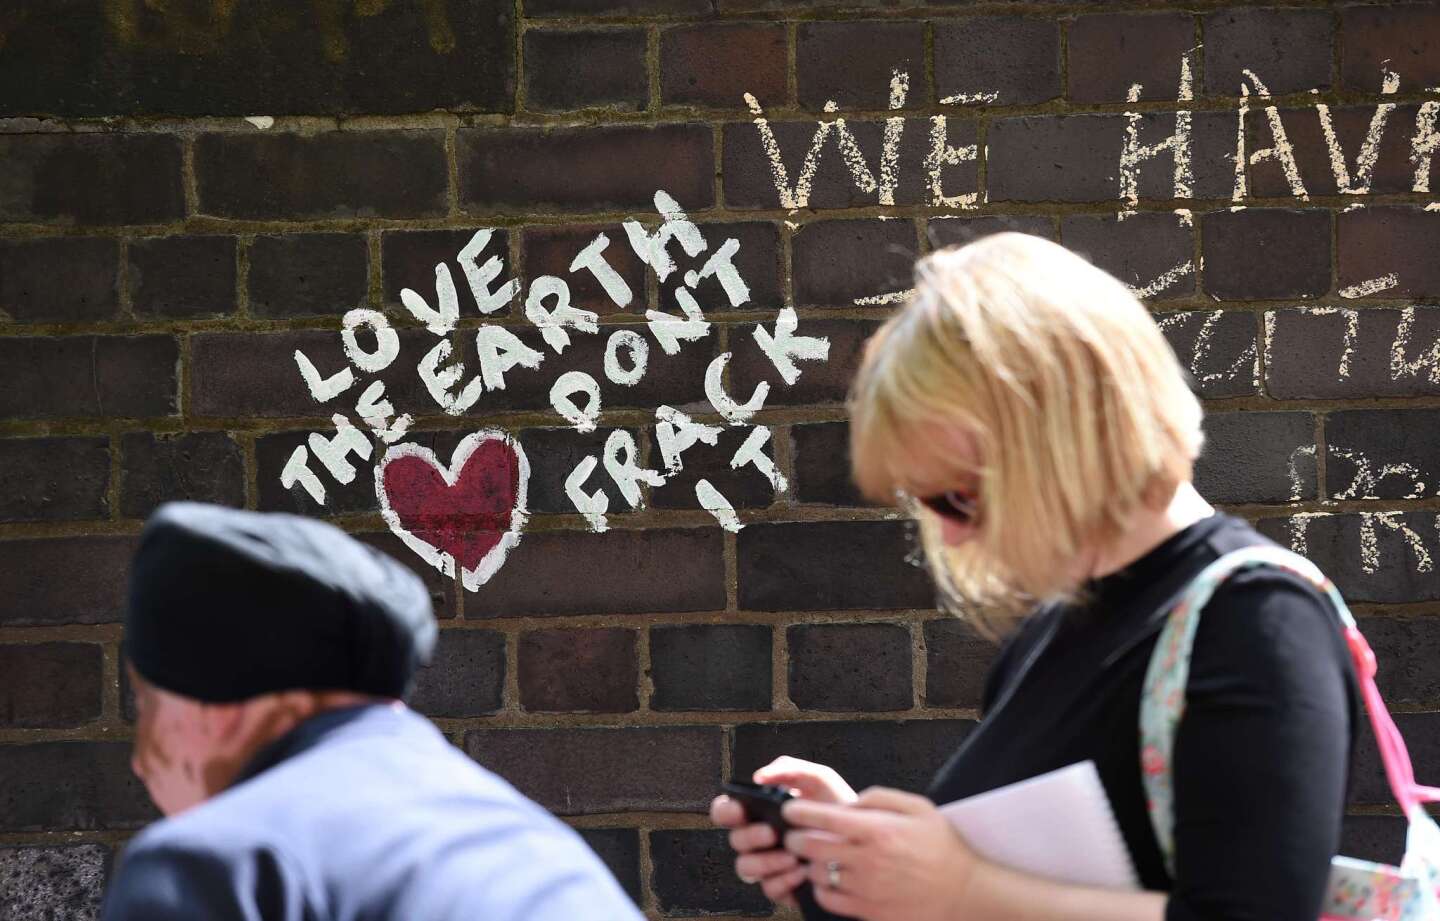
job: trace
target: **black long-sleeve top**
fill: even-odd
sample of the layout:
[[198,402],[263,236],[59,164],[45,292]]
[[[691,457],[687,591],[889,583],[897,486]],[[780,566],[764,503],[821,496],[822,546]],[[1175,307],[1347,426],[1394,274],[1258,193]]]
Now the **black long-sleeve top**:
[[1313,921],[1318,915],[1330,862],[1339,842],[1351,748],[1359,713],[1353,671],[1337,618],[1323,596],[1296,577],[1261,568],[1237,574],[1219,588],[1204,611],[1195,639],[1185,710],[1174,750],[1176,879],[1168,876],[1147,815],[1139,763],[1138,707],[1143,678],[1167,605],[1193,576],[1228,550],[1269,542],[1241,520],[1217,514],[1178,533],[1129,567],[1088,585],[1082,603],[1044,607],[1030,616],[1004,647],[987,681],[982,722],[935,777],[928,795],[942,804],[1089,759],[1094,760],[1145,889],[1170,891],[1166,921]]

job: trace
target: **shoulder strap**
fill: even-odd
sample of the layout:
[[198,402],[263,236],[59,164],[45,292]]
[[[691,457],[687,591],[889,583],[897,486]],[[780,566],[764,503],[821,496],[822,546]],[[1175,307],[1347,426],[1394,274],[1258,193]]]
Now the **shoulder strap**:
[[1194,638],[1202,610],[1220,585],[1238,571],[1265,566],[1288,572],[1309,583],[1329,598],[1348,634],[1355,630],[1355,621],[1333,584],[1312,562],[1290,551],[1275,546],[1252,546],[1230,552],[1211,563],[1192,580],[1171,609],[1152,654],[1143,685],[1140,704],[1140,750],[1142,777],[1151,824],[1171,878],[1175,877],[1172,757],[1176,734],[1183,713]]

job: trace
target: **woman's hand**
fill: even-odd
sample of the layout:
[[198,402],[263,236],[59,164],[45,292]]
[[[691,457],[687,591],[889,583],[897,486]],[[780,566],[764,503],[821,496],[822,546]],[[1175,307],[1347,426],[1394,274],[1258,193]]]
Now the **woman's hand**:
[[[716,825],[730,829],[730,844],[740,855],[736,861],[736,873],[743,881],[760,884],[766,896],[778,904],[794,905],[793,890],[806,878],[807,870],[793,854],[781,848],[772,828],[762,823],[746,823],[742,806],[723,794],[711,802],[710,817]],[[832,767],[787,756],[782,756],[754,773],[753,782],[788,787],[798,796],[810,801],[835,805],[854,803],[858,796]]]
[[922,921],[963,918],[972,875],[981,863],[931,801],[924,797],[879,787],[867,789],[852,805],[835,805],[805,800],[786,802],[782,815],[795,828],[786,835],[785,849],[806,862],[819,904],[833,913],[875,921]]

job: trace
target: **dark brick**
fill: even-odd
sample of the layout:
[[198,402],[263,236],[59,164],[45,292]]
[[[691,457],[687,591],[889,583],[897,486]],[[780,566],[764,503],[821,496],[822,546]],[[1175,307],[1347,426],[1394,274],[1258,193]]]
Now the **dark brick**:
[[[1322,125],[1315,105],[1296,109],[1281,109],[1278,114],[1295,157],[1298,172],[1306,192],[1311,195],[1339,195],[1339,188]],[[1412,126],[1415,122],[1418,106],[1398,106],[1387,117],[1380,137],[1379,152],[1367,185],[1370,193],[1411,192],[1415,172],[1410,162]],[[1365,187],[1358,172],[1357,162],[1377,108],[1373,105],[1330,108],[1335,139],[1344,155],[1351,190]],[[1253,197],[1287,197],[1294,194],[1282,164],[1276,157],[1247,166],[1248,192]],[[1275,135],[1265,109],[1257,106],[1247,114],[1247,148],[1250,152],[1275,146]]]
[[927,660],[926,684],[924,702],[926,706],[980,708],[983,702],[985,683],[999,650],[997,642],[980,634],[970,623],[955,617],[942,618],[924,623],[924,638]]
[[829,339],[830,347],[827,362],[803,362],[796,365],[802,373],[794,385],[785,385],[772,363],[747,332],[737,342],[733,332],[731,340],[735,353],[730,368],[730,392],[738,399],[747,401],[759,381],[767,381],[772,385],[766,405],[797,405],[842,403],[846,398],[850,384],[858,368],[864,342],[880,325],[872,321],[807,319],[799,323],[796,334]]
[[906,561],[914,540],[907,523],[899,521],[757,524],[746,527],[738,536],[739,606],[743,609],[761,611],[931,608],[935,604],[935,593],[924,571]]
[[459,129],[456,140],[461,207],[477,210],[522,208],[528,211],[633,209],[653,214],[655,190],[666,190],[684,209],[702,210],[713,205],[714,154],[711,129],[702,124],[666,124],[651,126],[617,126],[590,128],[487,128]]
[[142,336],[85,336],[0,338],[0,416],[18,419],[80,417],[138,418],[173,415],[177,412],[179,350],[174,338],[164,335]]
[[639,905],[643,899],[643,886],[641,880],[639,854],[640,847],[638,830],[631,828],[585,828],[576,830],[601,859],[630,897]]
[[794,425],[791,432],[796,480],[794,495],[798,501],[841,506],[867,505],[860,495],[850,475],[849,428],[847,422],[823,422]]
[[997,93],[992,104],[1007,105],[1038,103],[1058,97],[1061,93],[1060,44],[1060,26],[1056,20],[1010,16],[968,18],[935,24],[935,77],[938,96],[942,103],[962,94],[968,97]]
[[1383,69],[1392,71],[1400,76],[1401,92],[1411,92],[1440,83],[1440,10],[1429,4],[1345,8],[1339,13],[1342,46],[1341,79],[1344,89],[1373,94],[1380,91]]
[[127,581],[136,539],[129,537],[80,537],[14,540],[0,543],[0,555],[7,563],[0,567],[0,596],[6,600],[0,607],[0,626],[118,623],[123,618]]
[[219,431],[173,435],[137,433],[124,435],[121,442],[122,463],[120,507],[123,517],[140,518],[148,516],[161,502],[181,499],[216,503],[236,507],[245,505],[245,465],[241,448],[227,435]]
[[195,169],[201,214],[240,219],[402,218],[445,215],[448,178],[442,130],[378,130],[332,131],[316,135],[218,133],[201,135],[195,143]]
[[623,628],[603,629],[552,629],[528,631],[520,637],[518,651],[518,673],[521,706],[529,711],[631,712],[638,709],[638,678],[637,633]]
[[1183,12],[1163,13],[1103,13],[1078,16],[1069,26],[1067,40],[1069,99],[1079,102],[1126,102],[1132,84],[1140,84],[1139,100],[1175,100],[1179,98],[1181,63],[1184,55],[1196,45],[1193,17]]
[[108,439],[103,437],[50,437],[46,438],[0,439],[0,521],[53,521],[109,517],[108,495],[110,456]]
[[[884,149],[884,121],[845,120],[875,185],[862,189],[839,147],[839,134],[832,130],[823,140],[807,198],[795,206],[822,209],[872,206],[880,203],[881,156]],[[757,125],[739,122],[725,126],[723,134],[723,178],[726,207],[733,209],[774,209],[783,205],[771,164]],[[899,205],[933,203],[925,160],[932,147],[934,126],[929,119],[913,118],[904,120],[898,144],[893,199]],[[769,122],[791,192],[797,191],[800,174],[819,127],[815,121]],[[972,159],[942,168],[942,195],[953,196],[977,192],[977,163]],[[975,122],[951,117],[944,122],[947,146],[960,149],[976,143]]]
[[[1419,784],[1432,785],[1440,781],[1440,770],[1436,766],[1440,761],[1440,714],[1432,713],[1394,713],[1395,723],[1406,743],[1415,771],[1415,779]],[[1386,778],[1372,734],[1367,727],[1358,733],[1356,749],[1352,762],[1350,792],[1350,802],[1356,804],[1393,805],[1395,801]]]
[[725,606],[724,572],[721,531],[712,527],[695,529],[611,530],[599,535],[575,530],[527,533],[499,573],[467,600],[467,617],[609,613],[642,613],[722,610]]
[[726,14],[737,12],[766,11],[790,9],[809,10],[852,9],[890,9],[900,6],[900,0],[717,0],[719,13]]
[[[757,310],[773,312],[783,305],[782,248],[777,224],[765,222],[700,223],[699,228],[709,244],[706,252],[680,266],[698,272],[706,260],[730,239],[736,240],[740,247],[732,259],[735,268],[750,290],[750,300],[737,307],[732,307],[717,274],[700,280],[698,286],[686,286],[707,313]],[[662,307],[673,312],[678,306],[674,294],[684,282],[684,276],[673,276],[661,288]]]
[[527,108],[539,111],[564,111],[595,107],[634,111],[644,110],[648,102],[648,80],[645,62],[646,36],[641,29],[605,29],[567,30],[530,28],[524,34],[525,103]]
[[409,549],[396,535],[388,531],[353,534],[357,539],[379,550],[405,565],[418,575],[429,589],[435,617],[442,619],[454,618],[456,611],[456,585],[453,579],[444,575]]
[[1408,823],[1404,817],[1396,815],[1346,815],[1343,821],[1340,848],[1341,855],[1358,859],[1396,865],[1400,862],[1404,852]]
[[697,812],[705,809],[720,784],[721,729],[708,727],[617,728],[613,729],[492,729],[471,731],[465,734],[465,749],[476,761],[500,774],[542,806],[562,816],[635,810]]
[[1315,423],[1312,414],[1299,412],[1233,412],[1208,415],[1205,419],[1206,444],[1195,468],[1195,482],[1200,491],[1212,502],[1232,503],[1297,501],[1316,498]]
[[99,917],[111,853],[105,846],[94,844],[64,846],[23,846],[0,847],[0,917],[41,921],[60,921],[64,919],[93,919]]
[[785,101],[788,94],[785,68],[787,56],[786,28],[781,23],[718,23],[676,27],[662,32],[660,45],[661,101],[667,105],[688,105],[729,109],[746,109],[745,94],[750,92],[763,105]]
[[429,7],[408,3],[377,3],[358,6],[319,7],[280,0],[259,0],[227,9],[126,3],[113,8],[33,4],[36,15],[7,18],[7,53],[0,61],[0,111],[75,116],[162,114],[199,116],[272,114],[401,114],[441,109],[460,112],[509,111],[513,84],[513,7],[497,0]]
[[0,308],[18,322],[64,322],[101,320],[113,317],[118,310],[118,244],[112,239],[77,237],[0,240]]
[[[475,316],[478,309],[456,257],[481,227],[458,230],[398,230],[381,233],[381,256],[385,304],[400,305],[402,289],[414,289],[432,309],[437,307],[435,268],[438,263],[448,263],[452,280],[455,284],[462,317]],[[508,230],[490,227],[492,233],[478,260],[482,264],[493,256],[500,256],[503,270],[491,284],[492,290],[500,287],[514,275],[510,264]],[[503,316],[510,312],[508,305],[489,316]],[[400,314],[409,319],[408,311],[401,310]]]
[[[635,253],[622,226],[615,225],[565,225],[526,228],[523,239],[524,288],[527,292],[534,279],[546,274],[563,279],[569,287],[572,305],[605,316],[631,311],[644,312],[646,266]],[[602,233],[609,239],[602,255],[607,264],[623,279],[634,296],[627,308],[617,306],[588,269],[580,268],[572,273],[569,268],[577,255],[594,241]],[[677,255],[682,251],[672,246]]]
[[976,723],[969,720],[939,720],[790,722],[741,725],[734,730],[734,777],[748,779],[754,771],[781,755],[790,755],[834,767],[857,791],[877,784],[915,792],[923,791],[946,758],[958,747]]
[[1243,80],[1253,93],[1257,91],[1244,76],[1243,71],[1250,68],[1263,81],[1270,93],[1277,96],[1316,89],[1325,90],[1332,86],[1332,52],[1333,30],[1332,14],[1328,10],[1278,9],[1257,9],[1240,7],[1210,13],[1203,18],[1205,90],[1210,95],[1239,96]]
[[0,673],[6,674],[6,681],[0,685],[0,728],[62,728],[78,726],[98,718],[102,708],[102,650],[99,645],[55,642],[24,645],[0,645]]
[[1065,245],[1116,277],[1133,289],[1146,289],[1167,273],[1188,265],[1190,269],[1177,277],[1174,283],[1151,295],[1152,300],[1192,295],[1195,287],[1193,221],[1172,213],[1160,212],[1134,213],[1121,220],[1109,215],[1078,215],[1065,218],[1060,226]]
[[[333,428],[318,427],[310,430],[272,433],[260,436],[256,444],[256,454],[258,487],[257,506],[261,511],[281,511],[317,516],[378,511],[373,469],[383,454],[383,444],[373,450],[368,460],[351,453],[349,460],[358,472],[350,484],[341,485],[312,453],[308,464],[325,488],[325,503],[316,503],[300,483],[288,490],[281,485],[281,473],[296,447],[307,444],[309,434],[314,431],[327,438],[334,435]],[[455,447],[464,435],[454,432],[412,432],[403,440],[432,450],[441,461],[448,464]],[[402,556],[411,556],[407,548]]]
[[251,312],[260,317],[331,315],[339,317],[350,309],[364,305],[368,289],[368,252],[365,238],[357,234],[290,234],[282,236],[260,236],[255,239],[249,251],[248,287]]
[[506,668],[506,636],[494,630],[448,629],[440,631],[438,644],[430,664],[419,670],[409,701],[411,707],[427,716],[445,718],[479,717],[501,710]]
[[[191,336],[191,411],[198,416],[277,417],[313,416],[328,419],[333,413],[345,413],[355,425],[361,424],[354,412],[355,404],[372,380],[385,382],[384,398],[392,403],[397,413],[434,413],[436,407],[415,370],[419,361],[433,346],[436,338],[425,330],[398,330],[401,351],[393,363],[378,375],[354,371],[344,353],[338,316],[333,330],[301,330],[266,333],[202,333]],[[354,372],[355,384],[322,405],[311,396],[293,356],[296,350],[302,350],[325,379],[347,367]]]
[[1440,244],[1440,213],[1429,212],[1419,207],[1363,208],[1338,215],[1338,284],[1343,289],[1394,273],[1398,283],[1380,293],[1381,297],[1425,297],[1440,294],[1440,269],[1433,256]]
[[[706,479],[737,509],[763,508],[773,504],[775,492],[768,478],[753,464],[748,464],[737,470],[731,468],[730,461],[753,431],[747,427],[728,427],[718,436],[716,447],[698,443],[683,453],[681,472],[668,476],[665,485],[651,490],[652,504],[658,508],[698,508],[695,487],[700,478]],[[773,462],[775,453],[775,437],[772,431],[771,439],[761,450]],[[652,466],[662,468],[658,448],[652,451]]]
[[179,318],[187,318],[227,314],[235,311],[237,274],[235,238],[226,236],[179,235],[137,239],[128,246],[128,284],[132,304],[137,314]]
[[1279,310],[1267,313],[1267,391],[1277,398],[1311,398],[1389,396],[1413,396],[1440,393],[1440,354],[1433,346],[1440,338],[1440,309],[1420,307],[1401,310],[1370,308],[1343,312],[1324,308]]
[[632,16],[711,15],[714,10],[710,0],[534,0],[525,7],[526,17],[606,16]]
[[910,287],[913,282],[913,265],[918,254],[914,226],[910,221],[861,219],[812,222],[801,227],[792,239],[794,296],[796,306],[852,307],[859,298],[886,294]]
[[906,108],[925,104],[928,95],[924,78],[924,24],[916,21],[852,21],[848,22],[801,22],[797,28],[796,61],[798,96],[801,106],[818,112],[833,100],[842,109],[882,110],[890,107],[892,74],[897,71],[910,75],[910,85],[906,100]]
[[[530,464],[528,509],[538,513],[577,513],[565,490],[565,481],[580,461],[587,455],[594,455],[601,463],[585,485],[587,492],[602,491],[609,497],[611,512],[620,513],[627,509],[624,498],[612,479],[603,472],[603,450],[606,441],[615,428],[600,428],[591,433],[581,434],[571,428],[525,429],[519,433],[519,440]],[[632,430],[632,437],[639,439]]]
[[[1372,499],[1412,499],[1434,494],[1440,446],[1440,410],[1406,409],[1402,410],[1364,410],[1329,413],[1326,418],[1327,493],[1333,498]],[[1400,467],[1388,476],[1382,473],[1382,466]]]
[[5,757],[0,760],[0,829],[7,831],[116,830],[136,829],[157,817],[143,787],[130,771],[130,744],[118,742],[47,742],[34,744],[5,746]]
[[913,706],[913,669],[910,631],[904,626],[895,624],[847,624],[798,624],[787,629],[789,656],[789,693],[792,701],[803,710],[848,711],[907,710]]
[[1008,232],[1018,232],[1053,240],[1058,239],[1053,218],[1039,215],[988,215],[975,217],[931,217],[927,224],[927,236],[932,249],[962,245],[995,233]]
[[1376,655],[1378,664],[1377,683],[1386,702],[1391,705],[1430,705],[1440,698],[1440,627],[1440,619],[1424,616],[1416,618],[1388,617],[1365,617],[1360,619],[1360,627]]
[[[1256,526],[1269,537],[1308,556],[1331,577],[1348,602],[1402,603],[1440,599],[1440,578],[1432,562],[1439,549],[1434,545],[1434,513],[1412,512],[1383,512],[1379,513],[1322,514],[1303,517],[1262,519]],[[1370,546],[1374,547],[1374,556],[1368,559]]]
[[1274,209],[1250,209],[1207,213],[1200,219],[1203,255],[1202,282],[1205,292],[1220,299],[1250,299],[1321,296],[1331,289],[1331,219],[1328,212]]
[[730,848],[726,831],[722,829],[677,829],[650,831],[650,846],[654,869],[652,879],[658,906],[669,916],[720,913],[750,915],[769,915],[773,907],[758,887],[738,880],[734,868],[735,852]]
[[650,629],[650,676],[655,689],[649,705],[657,711],[695,710],[733,710],[768,711],[771,706],[772,684],[772,638],[769,626],[732,624],[718,625],[695,625],[657,626]]
[[5,162],[6,182],[0,193],[0,221],[60,223],[90,225],[145,224],[177,220],[185,214],[181,178],[181,138],[172,134],[58,133],[54,134],[17,134],[0,136],[0,162]]
[[[1093,202],[1118,200],[1120,193],[1119,161],[1125,147],[1128,119],[1124,114],[1025,116],[993,120],[987,136],[987,193],[991,202]],[[1191,163],[1194,179],[1191,188],[1194,198],[1229,197],[1233,189],[1234,115],[1218,112],[1197,112],[1192,117]],[[1137,193],[1142,200],[1169,200],[1175,199],[1173,155],[1168,150],[1140,164]],[[1176,116],[1170,113],[1148,113],[1142,117],[1137,135],[1140,145],[1158,144],[1176,131]]]

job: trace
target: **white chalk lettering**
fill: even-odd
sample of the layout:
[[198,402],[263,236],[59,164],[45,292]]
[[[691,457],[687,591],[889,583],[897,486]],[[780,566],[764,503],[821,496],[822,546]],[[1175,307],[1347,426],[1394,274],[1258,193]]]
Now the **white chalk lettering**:
[[628,284],[602,255],[610,243],[607,234],[601,233],[572,260],[568,270],[573,273],[583,268],[590,272],[611,300],[618,307],[626,307],[632,302],[634,295]]
[[732,457],[730,467],[737,470],[747,465],[752,465],[768,479],[777,493],[787,492],[788,482],[769,456],[762,451],[771,438],[770,428],[763,426],[755,426],[745,441]]
[[640,222],[628,218],[623,225],[633,249],[640,258],[654,270],[658,278],[663,281],[675,270],[675,264],[667,249],[668,242],[676,239],[688,256],[696,257],[706,249],[706,244],[700,231],[671,196],[663,191],[656,191],[654,198],[655,207],[664,220],[655,234],[648,233]]
[[516,367],[531,369],[538,368],[545,358],[544,354],[526,345],[513,333],[504,327],[485,325],[477,331],[476,342],[482,379],[487,390],[505,390],[505,374]]
[[[1298,164],[1277,107],[1271,105],[1264,108],[1273,142],[1271,147],[1256,150],[1246,156],[1246,119],[1250,94],[1250,87],[1242,79],[1241,88],[1241,102],[1238,112],[1237,143],[1235,162],[1235,180],[1232,199],[1237,202],[1248,196],[1248,167],[1272,158],[1280,164],[1293,196],[1302,200],[1308,200],[1308,194],[1299,173]],[[1242,74],[1254,85],[1257,97],[1268,100],[1271,95],[1267,87],[1253,71],[1245,69]]]
[[503,269],[503,262],[498,255],[492,256],[482,265],[478,263],[478,257],[493,236],[493,230],[487,228],[478,231],[458,254],[457,259],[464,273],[480,313],[489,314],[498,311],[510,303],[520,291],[520,281],[511,279],[493,292],[489,286],[500,274]]
[[[599,386],[593,377],[585,372],[573,370],[564,373],[555,381],[550,393],[552,408],[582,433],[587,433],[595,430],[601,407],[601,396]],[[584,394],[587,398],[587,404],[583,409],[575,403],[574,396]]]
[[944,193],[943,177],[944,169],[978,159],[978,147],[975,143],[956,148],[948,144],[948,118],[943,115],[931,116],[930,144],[923,165],[927,180],[930,206],[972,208],[978,207],[978,191],[949,196]]
[[[1140,144],[1139,133],[1144,117],[1141,112],[1126,112],[1127,122],[1125,142],[1120,161],[1120,197],[1126,205],[1118,217],[1121,221],[1134,210],[1139,200],[1139,173],[1143,163],[1160,155],[1167,150],[1171,150],[1174,167],[1173,176],[1174,199],[1187,199],[1192,197],[1194,179],[1191,162],[1192,152],[1192,114],[1190,110],[1178,110],[1176,114],[1176,125],[1174,133],[1160,142],[1150,145]],[[1193,101],[1193,80],[1189,59],[1190,51],[1181,56],[1179,86],[1176,99],[1183,102]],[[1131,84],[1126,101],[1138,103],[1143,87],[1142,83]]]
[[786,306],[777,313],[774,333],[767,332],[760,324],[755,327],[753,335],[757,343],[774,365],[787,385],[794,385],[801,373],[794,360],[828,360],[830,342],[824,337],[797,336],[798,320],[795,310]]
[[710,257],[699,271],[688,271],[685,276],[685,284],[693,288],[699,287],[700,281],[713,275],[717,276],[732,307],[739,307],[750,300],[750,292],[747,285],[733,264],[733,258],[739,250],[739,241],[732,238],[727,240]]
[[[610,382],[625,386],[634,386],[642,380],[647,370],[649,347],[643,336],[632,330],[617,330],[608,338],[604,360],[604,373]],[[629,349],[631,366],[628,370],[620,366],[619,352],[621,348]]]
[[657,444],[660,450],[662,462],[671,474],[679,473],[683,468],[683,453],[698,442],[713,446],[717,445],[718,437],[723,430],[721,427],[695,422],[686,414],[667,405],[661,405],[656,412],[656,426]]
[[403,288],[400,295],[402,303],[415,318],[426,325],[428,331],[436,335],[445,335],[453,329],[459,317],[459,301],[456,287],[449,266],[442,262],[435,265],[437,308],[432,308],[419,293],[409,288]]
[[724,370],[733,354],[729,352],[725,352],[715,358],[707,368],[705,379],[705,393],[712,406],[733,425],[743,424],[764,406],[770,389],[769,383],[761,380],[756,386],[750,399],[743,405],[736,402],[727,392],[723,383]]
[[688,289],[681,287],[676,289],[674,296],[685,316],[679,318],[655,309],[647,310],[646,316],[648,328],[667,355],[677,355],[683,341],[692,341],[704,338],[710,332],[710,323],[704,319],[704,315],[698,303]]
[[[346,356],[357,369],[374,374],[384,370],[398,357],[400,347],[398,335],[390,325],[388,319],[378,311],[367,309],[352,309],[345,314],[342,321],[342,340]],[[369,326],[376,338],[376,349],[369,353],[360,345],[356,333],[359,326]]]
[[1422,351],[1417,358],[1411,359],[1407,356],[1416,316],[1414,306],[1402,308],[1401,318],[1391,350],[1390,371],[1392,379],[1398,381],[1406,378],[1422,376],[1431,383],[1440,384],[1440,339],[1431,342],[1428,351]]
[[627,430],[617,429],[608,436],[604,448],[604,463],[606,470],[628,504],[635,509],[643,508],[643,499],[639,483],[644,483],[656,488],[664,484],[665,479],[659,472],[642,467],[637,463],[639,452],[634,438]]
[[592,493],[585,493],[583,486],[599,464],[598,460],[592,456],[586,456],[580,460],[565,480],[565,492],[575,509],[585,517],[594,532],[605,532],[608,528],[606,517],[610,500],[603,490],[597,490]]
[[1426,193],[1430,192],[1430,175],[1432,158],[1440,147],[1440,131],[1437,131],[1437,115],[1440,115],[1440,102],[1432,100],[1422,104],[1417,114],[1414,133],[1411,142],[1410,162],[1414,171],[1412,191]]
[[356,412],[377,437],[381,438],[386,444],[393,444],[406,434],[413,420],[410,414],[406,414],[396,417],[393,405],[384,397],[385,387],[384,382],[378,380],[371,383],[362,394],[356,406]]
[[337,482],[345,486],[355,479],[356,470],[347,457],[353,453],[363,460],[368,460],[372,452],[371,442],[360,430],[354,427],[345,416],[337,414],[331,417],[337,431],[333,437],[327,438],[317,433],[311,433],[308,437],[309,449],[321,462]]
[[451,356],[452,348],[450,342],[442,339],[422,358],[418,366],[418,373],[430,396],[445,413],[458,416],[474,405],[483,391],[483,384],[480,377],[473,378],[458,394],[451,394],[451,390],[464,376],[464,364],[459,362],[443,369],[439,366]]
[[698,504],[713,515],[723,529],[732,533],[738,533],[743,527],[733,506],[708,480],[702,478],[696,482],[695,493]]
[[[545,341],[557,354],[563,353],[570,343],[570,338],[566,328],[573,328],[584,333],[598,333],[598,316],[593,312],[571,306],[569,285],[561,278],[546,275],[535,279],[532,283],[526,298],[525,310],[527,319],[540,331]],[[555,307],[547,312],[543,301],[548,297],[554,297]]]
[[[1397,106],[1393,103],[1384,103],[1377,105],[1356,160],[1356,169],[1353,184],[1345,156],[1334,129],[1329,106],[1323,103],[1316,103],[1316,109],[1328,150],[1331,167],[1340,194],[1369,194],[1372,174],[1379,157],[1381,136],[1389,116]],[[1392,71],[1384,70],[1382,80],[1382,94],[1391,95],[1397,92],[1399,87],[1399,76]]]
[[308,466],[309,452],[303,444],[294,449],[281,472],[281,483],[284,488],[291,489],[298,483],[304,488],[314,501],[323,505],[326,500],[326,492],[320,480]]
[[327,402],[350,388],[354,383],[354,374],[351,368],[346,367],[327,378],[322,378],[320,373],[305,353],[297,348],[294,353],[294,359],[313,398],[318,402]]

